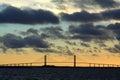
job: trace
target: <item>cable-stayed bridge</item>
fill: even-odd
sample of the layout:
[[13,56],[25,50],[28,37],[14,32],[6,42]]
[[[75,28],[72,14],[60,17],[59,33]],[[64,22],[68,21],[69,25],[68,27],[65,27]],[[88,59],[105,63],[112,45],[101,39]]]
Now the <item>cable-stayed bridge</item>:
[[[45,67],[50,66],[57,66],[54,64],[66,64],[66,65],[65,65],[63,66],[70,67],[120,67],[120,65],[118,64],[108,64],[100,63],[96,63],[82,62],[78,62],[76,59],[76,55],[73,56],[73,60],[71,63],[70,61],[66,62],[56,62],[58,61],[54,62],[47,61],[47,55],[44,56],[44,61],[40,62],[41,61],[36,62],[32,62],[22,63],[14,63],[4,64],[0,64],[0,67],[24,67],[37,66],[41,66],[39,67],[44,66]],[[67,64],[72,64],[70,65],[72,66],[68,66]],[[61,66],[63,65],[59,65]],[[50,65],[49,66],[49,64],[50,64]],[[51,65],[51,64],[52,64],[53,65]]]

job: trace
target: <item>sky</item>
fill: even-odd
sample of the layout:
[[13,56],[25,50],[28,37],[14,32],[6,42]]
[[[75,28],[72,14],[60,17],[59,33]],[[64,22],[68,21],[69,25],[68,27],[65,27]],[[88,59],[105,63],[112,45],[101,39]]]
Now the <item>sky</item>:
[[[10,63],[35,61],[40,59],[40,56],[46,55],[53,56],[52,59],[58,61],[63,59],[63,61],[66,56],[70,57],[74,55],[75,55],[79,56],[78,61],[88,62],[107,63],[112,63],[119,64],[120,56],[120,0],[0,0],[0,56],[1,60],[0,63]],[[72,59],[68,58],[68,62]],[[54,59],[56,55],[57,57],[58,58]]]

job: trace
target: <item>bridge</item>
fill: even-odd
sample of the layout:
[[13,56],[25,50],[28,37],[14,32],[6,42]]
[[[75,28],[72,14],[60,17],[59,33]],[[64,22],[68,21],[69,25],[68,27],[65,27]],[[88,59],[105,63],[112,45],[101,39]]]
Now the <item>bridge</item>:
[[[72,64],[70,67],[73,65],[73,67],[120,67],[120,65],[116,64],[108,64],[100,63],[96,63],[82,62],[78,62],[76,59],[76,55],[73,56],[73,62],[51,62],[47,61],[47,55],[44,56],[44,61],[42,62],[34,62],[20,63],[14,63],[4,64],[0,64],[0,67],[24,67],[25,65],[25,67],[29,66],[27,67],[34,66],[36,65],[41,67],[42,66],[47,66],[45,67],[50,66],[54,66],[54,64],[57,64],[55,63],[59,64],[63,63],[68,64],[68,63]],[[86,66],[77,66],[78,64],[81,65],[79,64],[83,64]],[[47,65],[49,64],[49,63],[53,65]],[[40,65],[41,64],[43,65]],[[67,65],[66,66],[67,68]],[[68,65],[68,67],[69,67],[69,66]]]

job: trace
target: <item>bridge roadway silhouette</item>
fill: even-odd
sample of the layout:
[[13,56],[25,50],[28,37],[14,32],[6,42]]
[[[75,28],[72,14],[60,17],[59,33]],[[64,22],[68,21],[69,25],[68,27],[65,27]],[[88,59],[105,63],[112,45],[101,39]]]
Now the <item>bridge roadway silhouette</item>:
[[[47,55],[44,56],[44,61],[42,62],[35,62],[21,63],[16,63],[4,64],[0,64],[0,67],[23,67],[21,66],[26,67],[35,66],[36,65],[41,67],[42,66],[46,67],[49,66],[54,66],[55,63],[61,63],[59,64],[63,63],[67,63],[65,64],[70,63],[74,65],[72,66],[73,65],[69,66],[66,65],[66,67],[120,67],[120,65],[116,64],[110,64],[96,63],[82,62],[77,62],[76,59],[76,55],[74,55],[74,57],[72,58],[74,58],[73,62],[48,62],[47,59]],[[79,64],[83,64],[86,66],[77,66],[78,64],[81,65]],[[52,65],[47,65],[50,63],[54,64]],[[42,64],[44,65],[39,65]],[[64,66],[63,65],[63,67],[64,67]]]

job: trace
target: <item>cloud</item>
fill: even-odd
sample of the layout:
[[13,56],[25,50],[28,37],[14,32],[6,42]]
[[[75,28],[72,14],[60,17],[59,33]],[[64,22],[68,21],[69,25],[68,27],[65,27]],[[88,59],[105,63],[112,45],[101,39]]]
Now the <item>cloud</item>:
[[109,51],[109,52],[116,53],[120,53],[120,45],[114,45],[114,47],[105,49]]
[[48,44],[40,38],[36,36],[28,36],[24,38],[23,38],[19,36],[17,36],[13,34],[8,34],[4,35],[2,38],[1,36],[1,41],[0,42],[4,44],[4,46],[8,47],[9,48],[18,48],[31,47],[45,48],[48,48]]
[[55,24],[59,23],[59,21],[58,17],[51,12],[46,10],[38,9],[40,10],[26,9],[21,9],[11,6],[7,6],[5,9],[0,12],[0,23],[13,23],[28,24],[41,24],[50,23]]
[[2,42],[6,47],[13,48],[20,48],[25,46],[24,42],[23,42],[21,37],[11,34],[8,34],[4,35],[2,38],[1,36]]
[[39,30],[32,28],[31,28],[29,29],[25,32],[20,32],[20,34],[25,35],[29,35],[30,34],[34,35],[38,35],[39,33],[38,34]]
[[66,11],[68,14],[67,10],[68,12],[70,8],[71,10],[71,11],[75,12],[73,10],[77,11],[80,10],[78,11],[83,10],[87,10],[89,12],[101,11],[106,10],[112,9],[120,7],[119,5],[120,3],[118,0],[117,1],[113,0],[51,0],[51,2],[55,4],[55,7],[56,5],[58,9],[66,10]]
[[119,52],[116,48],[112,47],[113,48],[107,48],[106,50],[112,53],[119,53],[120,51]]
[[113,9],[115,10],[110,10],[102,12],[101,14],[104,18],[106,20],[110,20],[111,19],[116,20],[120,20],[120,14],[119,16],[120,12],[120,9]]
[[66,37],[62,34],[64,33],[63,29],[58,26],[59,27],[52,27],[42,28],[41,31],[42,32],[41,37],[44,38],[51,38],[55,39],[60,38],[64,38]]
[[51,2],[55,4],[57,8],[57,9],[62,10],[66,10],[66,6],[65,5],[67,1],[68,0],[51,0]]
[[27,36],[29,37],[25,37],[24,40],[25,44],[29,46],[37,47],[42,48],[48,48],[48,44],[39,37],[37,36]]
[[119,5],[118,4],[116,1],[112,0],[72,0],[70,1],[74,3],[74,6],[82,8],[81,7],[84,9],[85,8],[89,8],[90,5],[90,9],[92,6],[92,8],[96,8],[93,6],[98,6],[98,5],[103,8],[113,8]]
[[74,42],[72,42],[68,40],[64,42],[72,46],[76,46],[77,44]]
[[111,24],[106,27],[108,29],[112,31],[113,31],[114,34],[116,34],[116,39],[119,40],[120,40],[120,23],[115,23],[117,24]]
[[69,32],[73,35],[72,38],[75,39],[79,39],[89,41],[93,39],[98,39],[103,40],[112,39],[112,36],[110,36],[108,31],[106,29],[99,26],[95,26],[92,24],[84,24],[77,26],[71,25],[73,26],[69,26]]
[[81,12],[76,12],[72,14],[62,13],[61,14],[61,18],[64,20],[68,21],[81,22],[92,22],[101,20],[101,18],[99,14],[89,13],[87,11],[83,11]]
[[120,52],[120,45],[115,45],[115,48],[119,50]]
[[102,35],[104,33],[95,27],[94,26],[93,24],[82,24],[84,25],[80,25],[79,27],[70,26],[69,29],[69,31],[72,33],[79,33],[85,35]]
[[33,34],[38,35],[38,30],[36,29],[31,28],[27,30],[28,33],[32,33]]
[[83,23],[89,22],[93,22],[104,21],[108,20],[106,21],[113,20],[120,20],[120,15],[119,17],[120,11],[120,9],[115,9],[113,10],[108,10],[98,13],[90,13],[86,11],[76,12],[72,14],[62,13],[60,14],[62,19],[62,20],[76,22],[85,22]]
[[81,46],[86,47],[90,47],[90,45],[86,43],[82,42],[81,44],[80,42]]
[[62,53],[62,52],[58,50],[45,48],[46,49],[34,48],[33,48],[35,51],[45,53]]
[[113,0],[70,0],[75,3],[76,6],[83,7],[90,6],[94,6],[98,5],[104,8],[109,8],[117,6],[117,2]]
[[0,44],[0,49],[2,49],[2,52],[5,53],[7,52],[7,48],[5,46],[1,45]]
[[[72,39],[79,39],[87,41],[94,40],[92,39],[97,40],[116,40],[116,39],[120,41],[120,23],[110,24],[106,26],[98,25],[96,25],[96,26],[90,23],[86,23],[88,24],[83,24],[78,26],[72,25],[69,26],[69,31],[72,35],[72,37],[71,35]],[[101,42],[100,44],[102,44]]]
[[116,2],[113,0],[92,0],[94,1],[100,5],[101,7],[105,8],[109,8],[117,6],[117,2]]

